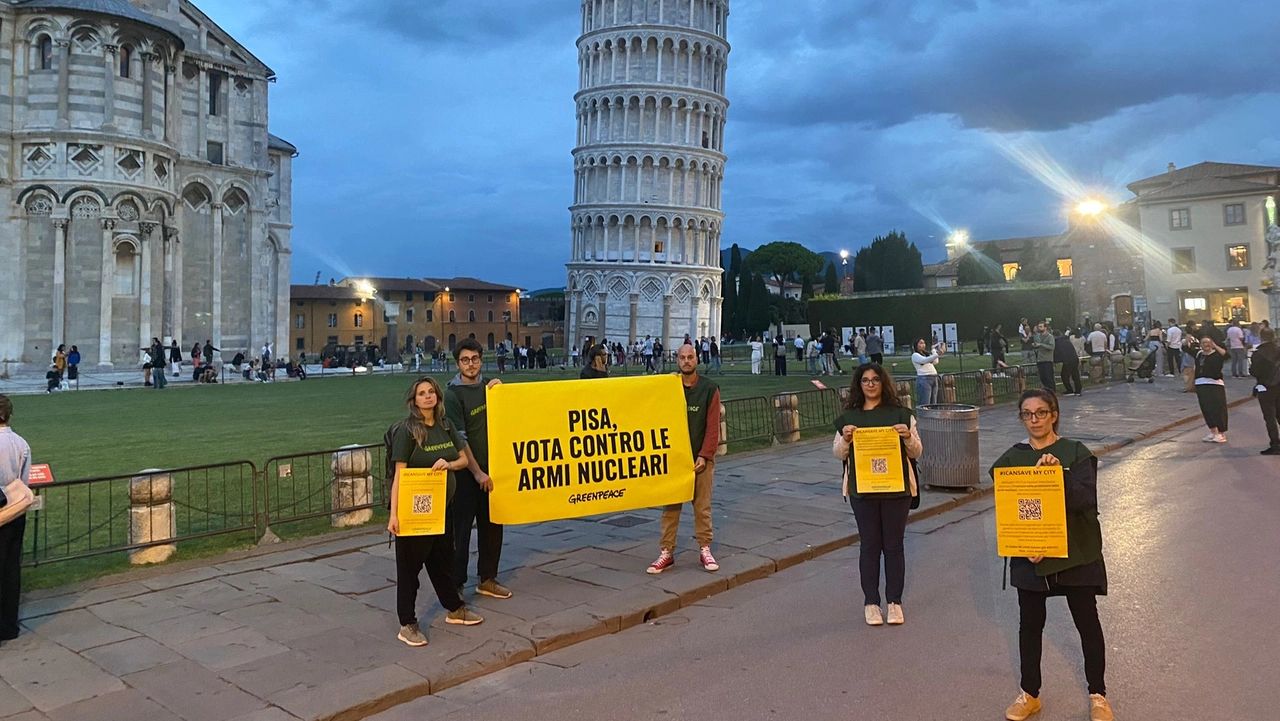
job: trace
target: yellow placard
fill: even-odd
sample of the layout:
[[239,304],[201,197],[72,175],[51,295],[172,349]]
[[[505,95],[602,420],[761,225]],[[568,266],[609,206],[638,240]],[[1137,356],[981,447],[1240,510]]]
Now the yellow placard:
[[487,392],[490,474],[495,486],[489,498],[491,519],[498,524],[523,524],[578,517],[691,501],[694,476],[685,397],[680,379],[674,375],[500,384]]
[[404,468],[399,472],[397,512],[400,536],[441,535],[445,532],[448,476],[446,470],[419,469]]
[[901,442],[898,432],[891,427],[860,427],[854,431],[852,449],[854,468],[856,472],[856,490],[858,494],[903,492],[905,488]]
[[1065,495],[1063,470],[1061,466],[995,468],[993,472],[997,538],[999,555],[1009,557],[1027,557],[1066,558],[1068,554]]

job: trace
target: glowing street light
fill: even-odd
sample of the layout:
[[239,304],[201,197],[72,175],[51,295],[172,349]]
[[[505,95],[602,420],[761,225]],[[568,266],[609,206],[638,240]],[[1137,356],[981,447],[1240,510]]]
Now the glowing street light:
[[354,285],[357,293],[365,300],[373,299],[376,295],[377,292],[375,287],[367,280],[357,280]]
[[847,275],[847,271],[848,259],[850,254],[849,251],[842,249],[839,254],[842,260],[842,277]]
[[958,249],[968,244],[969,239],[968,232],[961,230],[957,230],[952,232],[948,239],[948,245],[953,246]]
[[1077,213],[1086,216],[1096,216],[1101,214],[1107,210],[1108,206],[1104,203],[1095,199],[1088,199],[1078,204],[1075,209]]

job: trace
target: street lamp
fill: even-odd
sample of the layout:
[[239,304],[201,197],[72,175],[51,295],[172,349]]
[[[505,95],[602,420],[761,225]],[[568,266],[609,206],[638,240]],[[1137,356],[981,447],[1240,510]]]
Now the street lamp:
[[1078,204],[1075,208],[1076,212],[1085,216],[1097,216],[1105,212],[1108,208],[1107,204],[1095,199],[1086,199]]
[[848,260],[850,253],[846,250],[841,250],[839,254],[842,260],[842,277],[847,277],[847,270]]

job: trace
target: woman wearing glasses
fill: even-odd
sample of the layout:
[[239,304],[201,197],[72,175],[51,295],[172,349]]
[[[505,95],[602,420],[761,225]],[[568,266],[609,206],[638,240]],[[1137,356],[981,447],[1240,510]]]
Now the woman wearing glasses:
[[[919,490],[913,466],[908,460],[921,457],[922,449],[913,411],[900,403],[890,375],[878,363],[860,365],[854,373],[845,410],[836,420],[833,454],[844,463],[844,495],[849,498],[857,523],[860,536],[859,570],[864,599],[864,619],[869,626],[880,626],[886,621],[881,612],[880,577],[881,557],[884,561],[888,623],[895,626],[903,623],[902,597],[905,581],[905,527],[910,508],[918,506]],[[850,462],[854,430],[868,427],[891,427],[898,433],[902,447],[904,490],[900,492],[858,494],[855,464]]]
[[1012,558],[1009,563],[1010,582],[1017,589],[1020,613],[1019,646],[1021,665],[1021,692],[1005,713],[1008,721],[1023,721],[1040,711],[1042,633],[1046,622],[1048,597],[1064,596],[1081,639],[1089,694],[1091,721],[1110,721],[1114,718],[1105,695],[1105,644],[1095,599],[1108,591],[1097,503],[1097,459],[1083,443],[1059,436],[1059,406],[1056,396],[1046,389],[1027,390],[1019,401],[1019,416],[1028,432],[1028,438],[1007,450],[993,465],[992,470],[1005,467],[1062,466],[1064,476],[1069,557],[1065,558]]

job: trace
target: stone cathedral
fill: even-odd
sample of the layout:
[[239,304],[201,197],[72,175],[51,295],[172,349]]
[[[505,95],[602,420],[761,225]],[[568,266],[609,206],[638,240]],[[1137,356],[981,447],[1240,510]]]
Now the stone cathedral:
[[576,96],[577,146],[573,153],[576,183],[572,219],[572,258],[568,265],[567,343],[574,348],[588,339],[624,342],[651,335],[673,350],[686,336],[719,335],[721,308],[720,234],[722,225],[721,190],[725,160],[723,141],[728,102],[725,96],[729,0],[585,0],[582,5],[582,34],[578,41],[580,89]]
[[291,208],[291,163],[297,149],[268,132],[268,86],[275,74],[188,0],[0,0],[0,187],[9,202],[0,227],[0,358],[29,371],[44,368],[58,344],[78,345],[84,367],[138,366],[140,351],[154,337],[178,340],[186,355],[193,343],[208,340],[228,354],[270,340],[285,349],[289,296]]

